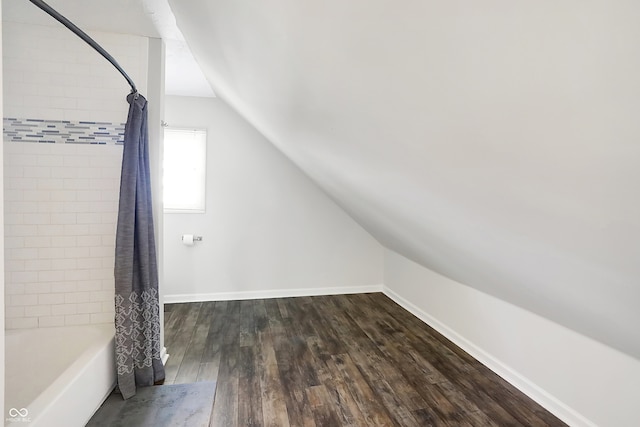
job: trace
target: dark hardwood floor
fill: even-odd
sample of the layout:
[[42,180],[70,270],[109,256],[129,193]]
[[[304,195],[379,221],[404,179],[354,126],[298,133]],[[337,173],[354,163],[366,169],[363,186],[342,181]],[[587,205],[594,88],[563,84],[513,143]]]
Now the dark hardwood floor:
[[435,331],[382,294],[370,294],[177,304],[165,305],[165,338],[170,357],[166,367],[166,384],[216,380],[217,388],[210,426],[368,426],[563,426],[562,422]]

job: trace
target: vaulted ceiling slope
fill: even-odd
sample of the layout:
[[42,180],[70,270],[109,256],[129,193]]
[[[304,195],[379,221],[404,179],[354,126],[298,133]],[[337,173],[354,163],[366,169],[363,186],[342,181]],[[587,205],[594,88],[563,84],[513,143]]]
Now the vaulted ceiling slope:
[[640,67],[640,3],[631,1],[585,2],[579,0],[523,2],[492,0],[480,2],[351,0],[296,1],[172,0],[171,5],[180,28],[215,91],[296,163],[384,245],[446,276],[524,308],[640,358]]

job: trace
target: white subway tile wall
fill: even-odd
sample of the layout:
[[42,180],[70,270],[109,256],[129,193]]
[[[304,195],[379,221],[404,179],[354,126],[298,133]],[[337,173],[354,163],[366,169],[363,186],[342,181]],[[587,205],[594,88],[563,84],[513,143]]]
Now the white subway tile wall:
[[[115,232],[118,202],[116,190],[119,186],[119,176],[111,172],[121,169],[122,145],[93,145],[53,144],[6,141],[5,146],[5,163],[13,166],[5,168],[5,188],[10,191],[26,186],[23,181],[26,172],[35,167],[42,168],[39,176],[32,179],[20,198],[5,203],[8,214],[5,219],[7,237],[5,250],[8,261],[22,261],[6,265],[6,324],[9,329],[113,322]],[[103,190],[83,190],[69,189],[68,181],[99,179],[105,187],[102,176],[109,176],[108,200],[102,201]],[[51,160],[49,157],[71,159],[77,164],[92,164],[93,178],[81,178],[77,167],[69,167]],[[86,193],[94,193],[96,201],[78,202],[91,196]],[[19,167],[14,161],[22,158]],[[37,191],[46,186],[46,191]],[[51,200],[65,200],[59,203]]]
[[[130,88],[123,77],[101,56],[68,30],[60,25],[46,26],[12,22],[3,22],[3,53],[4,117],[120,123],[126,122],[127,109],[126,96]],[[88,31],[89,35],[106,49],[131,76],[141,93],[145,94],[147,85],[148,39],[140,36]],[[46,161],[58,161],[61,159],[46,159]],[[77,166],[89,168],[90,164]]]
[[[13,329],[114,322],[114,249],[122,148],[121,141],[128,108],[125,98],[130,89],[122,76],[92,49],[63,27],[3,22],[4,153],[5,203],[5,280],[6,328]],[[97,32],[88,33],[117,59],[144,95],[147,85],[148,41],[145,37]]]

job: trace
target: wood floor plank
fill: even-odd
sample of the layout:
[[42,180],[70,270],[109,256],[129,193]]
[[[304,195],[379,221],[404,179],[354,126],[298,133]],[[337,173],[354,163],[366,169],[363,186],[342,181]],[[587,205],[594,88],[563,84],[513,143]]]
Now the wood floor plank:
[[385,324],[375,319],[374,313],[367,309],[367,305],[355,304],[349,300],[345,300],[348,308],[347,316],[365,333],[369,340],[380,352],[374,356],[381,373],[387,380],[393,379],[392,384],[398,383],[396,390],[407,395],[411,400],[407,403],[410,410],[427,409],[435,405],[417,397],[413,393],[417,394],[416,389],[420,388],[418,383],[420,375],[410,357],[396,349],[397,342],[393,339],[392,330]]
[[397,331],[394,335],[398,341],[410,342],[417,354],[425,358],[443,377],[443,382],[450,382],[457,385],[459,389],[467,398],[471,402],[486,413],[489,418],[501,425],[517,426],[522,424],[507,411],[489,394],[483,389],[467,379],[471,369],[467,366],[460,366],[460,360],[447,346],[439,345],[433,335],[437,332],[413,327],[405,327],[404,313],[398,313],[395,318],[387,310],[379,312],[381,319]]
[[211,362],[201,363],[199,367],[196,382],[209,381],[216,381],[218,377],[219,365],[219,356],[218,359]]
[[[449,395],[456,396],[451,388],[447,388],[447,394],[437,387],[423,387],[424,378],[429,378],[432,384],[440,383],[446,380],[442,375],[419,355],[412,351],[412,349],[405,345],[404,340],[399,340],[396,335],[398,331],[390,326],[379,321],[371,321],[378,318],[372,311],[375,307],[365,304],[356,304],[355,301],[346,300],[345,304],[349,307],[349,312],[355,321],[376,345],[385,358],[393,363],[403,376],[398,382],[403,381],[417,391],[426,403],[424,407],[410,407],[411,411],[416,411],[422,418],[426,415],[430,425],[463,425],[465,421],[471,415],[475,425],[492,425],[490,420],[470,401],[463,399],[449,399]],[[394,374],[385,374],[389,376]]]
[[389,413],[383,406],[380,398],[376,394],[348,354],[334,355],[332,360],[337,368],[342,380],[354,399],[367,424],[374,426],[388,426],[395,425]]
[[341,425],[359,427],[367,427],[371,425],[366,423],[364,416],[353,396],[347,386],[344,380],[338,373],[338,369],[332,359],[326,362],[329,372],[333,373],[324,384],[340,419]]
[[343,425],[340,421],[324,384],[307,388],[306,392],[314,417],[316,426],[338,426]]
[[346,337],[342,335],[334,328],[334,324],[330,320],[330,315],[334,313],[325,312],[322,303],[324,297],[302,297],[303,302],[306,306],[305,310],[306,314],[306,320],[313,329],[314,334],[320,338],[326,351],[328,359],[335,354],[341,354],[346,352],[348,348],[347,342],[344,341]]
[[262,408],[264,427],[270,427],[289,426],[289,419],[286,404],[286,400],[279,377],[279,372],[276,359],[270,319],[267,315],[267,309],[265,301],[257,301],[256,308],[259,318],[263,320],[263,325],[257,334],[258,359],[257,370],[259,378]]
[[196,382],[199,374],[202,357],[207,341],[208,332],[211,324],[208,320],[213,314],[215,303],[211,302],[202,303],[193,333],[187,347],[174,381],[175,384]]
[[184,306],[177,309],[185,311],[182,319],[178,319],[174,325],[170,325],[169,336],[167,337],[172,344],[170,356],[165,367],[165,384],[173,384],[177,375],[189,343],[195,331],[197,321],[202,303],[194,303],[190,304],[180,304]]
[[[424,387],[425,372],[420,369],[426,363],[418,363],[407,351],[406,353],[397,348],[393,340],[393,336],[385,336],[370,325],[364,324],[363,328],[374,342],[376,342],[379,349],[385,358],[393,362],[402,375],[402,377],[396,381],[403,381],[420,395],[425,405],[413,405],[409,409],[418,413],[423,417],[427,413],[432,425],[446,425],[460,423],[464,410],[451,402],[435,387]],[[432,374],[433,370],[427,373]]]
[[498,427],[498,425],[494,422],[460,391],[459,389],[449,382],[442,382],[433,386],[433,389],[437,391],[440,395],[444,396],[447,400],[460,409],[456,414],[458,416],[450,418],[455,422],[459,422],[463,420],[468,420],[471,425],[493,426]]
[[239,346],[240,336],[240,307],[241,301],[228,301],[225,317],[221,321],[225,322],[223,332],[222,345]]
[[[239,353],[239,364],[238,368],[239,374],[238,397],[238,414],[237,425],[241,426],[254,427],[263,426],[263,421],[261,393],[254,392],[260,389],[260,379],[257,372],[257,359],[255,354],[256,348],[253,346],[241,346]],[[244,396],[241,400],[240,396]]]
[[225,330],[225,321],[229,321],[226,317],[228,304],[227,301],[219,301],[214,303],[214,309],[212,314],[206,321],[209,325],[205,346],[202,353],[198,372],[197,381],[217,381],[220,363],[222,342],[222,337]]
[[[260,383],[261,398],[263,415],[264,425],[268,427],[289,426],[289,418],[286,405],[286,399],[279,381],[279,373],[277,364],[267,362],[259,365]],[[267,341],[267,334],[261,336],[262,349],[271,354],[274,351],[267,349],[271,345]]]
[[290,307],[285,303],[283,307],[287,310],[286,325],[288,333],[289,345],[289,350],[293,356],[294,367],[297,371],[299,380],[306,387],[320,385],[321,383],[318,373],[318,369],[324,370],[325,366],[320,360],[315,357],[307,342],[305,333],[299,329],[299,325],[305,322],[304,314],[295,310],[295,304],[294,299],[289,299]]
[[243,347],[251,346],[255,345],[255,336],[256,330],[255,326],[253,304],[254,306],[254,301],[250,300],[240,301],[240,321],[239,336],[240,346]]
[[215,304],[215,309],[211,319],[209,319],[210,326],[207,338],[207,346],[206,346],[202,356],[202,363],[208,363],[215,359],[219,354],[220,348],[222,345],[222,338],[227,326],[227,322],[231,319],[226,318],[227,314],[228,301],[217,301]]
[[[396,425],[405,426],[420,426],[418,422],[410,411],[424,408],[428,405],[423,401],[416,405],[416,401],[422,400],[410,386],[402,381],[396,368],[386,361],[375,345],[346,311],[352,307],[347,304],[344,310],[332,310],[332,303],[336,299],[322,298],[318,300],[325,312],[332,312],[331,321],[336,329],[340,330],[341,334],[350,337],[350,349],[348,353],[353,361],[358,367],[371,388],[375,391]],[[394,393],[394,388],[399,388],[398,393]]]
[[[520,424],[529,426],[564,425],[556,418],[522,393],[509,384],[440,334],[430,329],[416,318],[382,294],[361,296],[377,306],[395,314],[400,318],[406,321],[408,325],[433,347],[441,349],[440,353],[450,362],[450,366],[458,370],[452,376],[457,379],[465,378],[460,384],[462,388],[467,390],[467,396],[482,390],[485,403],[489,403],[487,397],[499,402],[499,406]],[[495,404],[488,405],[495,409]]]
[[223,342],[219,348],[220,354],[220,363],[218,371],[217,389],[212,414],[212,425],[217,426],[232,426],[237,425],[238,416],[239,400],[238,390],[239,388],[239,369],[238,369],[240,353],[240,339],[239,335],[240,325],[240,301],[231,301],[227,304],[223,318],[220,320],[225,322],[224,328],[221,332],[219,339]]
[[298,426],[315,426],[313,412],[309,410],[308,396],[305,390],[307,381],[304,377],[304,370],[301,366],[305,364],[305,356],[309,353],[305,343],[296,335],[290,323],[290,318],[283,319],[282,316],[284,304],[279,304],[274,300],[266,305],[271,325],[276,325],[276,333],[277,337],[273,344],[278,370],[286,405],[290,425]]
[[296,359],[294,348],[280,345],[276,352],[276,356],[283,392],[286,398],[286,403],[289,420],[292,425],[311,426],[315,425],[313,413],[308,410],[309,406],[308,397],[304,390],[309,386],[309,381],[303,380],[303,374]]
[[210,427],[231,426],[237,426],[238,414],[238,378],[236,377],[217,381],[217,386],[211,418]]
[[170,304],[174,307],[169,311],[170,315],[165,317],[165,327],[164,331],[165,335],[165,342],[174,342],[177,333],[179,333],[189,311],[193,309],[194,305],[186,303],[184,304]]
[[[300,304],[299,298],[287,299],[288,304],[281,304],[281,312],[284,308],[290,317],[291,330],[299,336],[303,337],[307,352],[304,358],[296,358],[305,362],[300,367],[303,372],[303,376],[309,385],[324,385],[336,409],[336,414],[340,420],[340,425],[369,426],[373,423],[367,423],[353,396],[344,382],[322,341],[318,337],[319,333],[313,322],[309,321],[310,316],[315,318],[320,317],[320,313],[313,306],[309,304],[310,300],[305,300],[306,304]],[[327,332],[327,324],[323,324],[324,332]]]
[[452,426],[459,427],[506,426],[565,426],[562,422],[441,335],[381,293],[204,303],[173,304],[165,308],[165,342],[171,356],[166,368],[169,382],[217,380],[217,387],[210,426],[310,427],[371,426]]

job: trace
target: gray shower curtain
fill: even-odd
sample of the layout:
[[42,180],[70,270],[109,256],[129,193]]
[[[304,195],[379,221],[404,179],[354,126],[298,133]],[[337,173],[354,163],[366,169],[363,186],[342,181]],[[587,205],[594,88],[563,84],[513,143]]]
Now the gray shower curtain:
[[119,389],[125,400],[136,394],[136,386],[149,386],[164,381],[165,374],[160,355],[160,326],[157,267],[152,209],[148,147],[147,110],[147,101],[142,95],[132,93],[126,98],[130,105],[125,131],[116,240],[115,269],[115,295],[116,359]]

